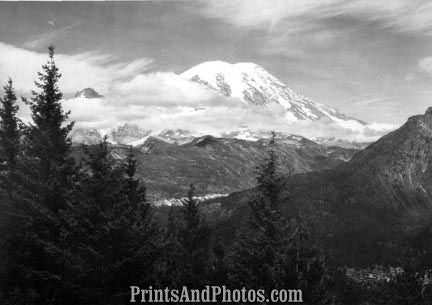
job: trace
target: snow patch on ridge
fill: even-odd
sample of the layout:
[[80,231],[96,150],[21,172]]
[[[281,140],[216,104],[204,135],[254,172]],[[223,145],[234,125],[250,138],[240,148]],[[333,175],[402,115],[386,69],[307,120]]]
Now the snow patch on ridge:
[[[181,206],[187,200],[186,196],[181,198],[162,199],[152,203],[156,206]],[[198,196],[194,196],[193,199],[200,203],[200,202],[212,199],[223,198],[229,196],[229,194],[206,194],[208,195]]]

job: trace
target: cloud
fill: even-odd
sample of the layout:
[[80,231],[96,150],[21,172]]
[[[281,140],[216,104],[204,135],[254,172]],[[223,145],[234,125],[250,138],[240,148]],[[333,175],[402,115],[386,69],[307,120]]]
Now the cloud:
[[[58,54],[54,57],[62,75],[59,86],[64,93],[73,93],[85,87],[92,87],[102,93],[106,93],[111,84],[121,79],[129,78],[141,72],[148,70],[154,62],[149,58],[144,58],[129,62],[120,62],[110,55],[96,52],[89,52],[72,55],[62,54]],[[27,93],[34,88],[34,82],[37,76],[37,72],[41,70],[41,65],[47,62],[47,54],[31,51],[0,42],[0,79],[3,83],[9,76],[13,79],[16,89],[21,93]]]
[[289,57],[304,57],[304,50],[309,50],[309,54],[315,49],[329,48],[348,44],[350,39],[355,41],[355,37],[362,34],[360,28],[368,27],[375,32],[382,31],[390,31],[396,34],[402,34],[424,36],[432,36],[432,2],[424,0],[420,1],[400,0],[375,1],[361,0],[354,1],[334,0],[307,0],[297,1],[275,0],[253,0],[249,1],[235,0],[212,0],[208,1],[201,1],[198,10],[201,14],[209,18],[220,20],[226,23],[246,30],[259,31],[263,40],[261,46],[260,51],[266,55],[275,55],[279,54]]
[[378,104],[389,103],[393,103],[393,99],[390,97],[385,97],[377,96],[366,94],[356,97],[356,101],[353,102],[354,105],[360,107],[364,107]]
[[432,75],[432,56],[428,56],[428,57],[421,58],[418,62],[418,70],[427,74]]
[[338,0],[309,0],[297,1],[275,0],[255,0],[251,1],[233,0],[211,0],[202,2],[201,13],[208,17],[220,19],[237,26],[252,28],[261,28],[265,25],[270,32],[279,23],[288,21],[292,26],[285,29],[289,31],[297,31],[306,27],[310,27],[312,22],[322,21],[332,17],[351,17],[365,21],[381,23],[382,26],[395,29],[402,32],[407,32],[411,31],[432,34],[432,2],[424,0],[419,1],[401,0],[371,1],[365,0],[350,1]]
[[56,28],[56,24],[54,20],[50,20],[46,23],[48,23],[50,27],[50,30],[45,33],[41,35],[39,35],[32,40],[24,43],[22,47],[26,48],[35,49],[33,48],[43,47],[48,45],[57,37],[68,32],[73,29],[79,26],[81,24],[78,21],[66,26],[60,28]]
[[[96,128],[106,130],[117,127],[126,123],[138,125],[142,128],[158,131],[164,129],[187,129],[215,135],[247,126],[251,130],[274,130],[303,135],[310,138],[334,136],[340,138],[365,141],[374,139],[383,133],[381,129],[367,127],[342,129],[337,125],[326,122],[313,123],[304,121],[289,124],[284,116],[284,110],[276,104],[271,107],[263,107],[248,105],[237,99],[223,97],[199,85],[171,72],[142,73],[152,65],[153,61],[147,57],[130,62],[120,62],[111,55],[92,52],[73,55],[60,54],[56,55],[56,61],[63,76],[61,80],[60,87],[63,92],[74,92],[85,87],[92,87],[104,95],[104,98],[94,99],[75,98],[63,100],[64,110],[71,110],[71,120],[76,121],[76,128]],[[21,91],[26,92],[33,88],[33,81],[42,63],[46,62],[47,55],[0,43],[0,77],[5,80],[9,75],[14,79],[16,88]],[[26,121],[29,117],[29,109],[23,106],[19,115]]]
[[402,33],[413,33],[431,35],[432,33],[432,2],[425,0],[416,1],[404,0],[370,1],[363,0],[358,1],[347,1],[341,6],[338,12],[371,21],[380,23],[385,27],[394,29]]
[[182,106],[197,107],[210,106],[218,100],[219,96],[197,84],[184,79],[178,75],[171,72],[155,72],[157,73],[140,74],[130,80],[116,83],[110,89],[107,97],[110,102],[118,104],[154,106],[165,107],[173,107]]
[[230,128],[237,125],[246,120],[253,120],[255,116],[263,114],[236,99],[222,97],[214,92],[171,72],[158,72],[154,73],[140,74],[129,80],[114,82],[105,97],[100,99],[75,98],[64,101],[64,107],[72,112],[72,119],[77,121],[77,126],[95,128],[112,128],[125,123],[133,123],[147,129],[183,128],[215,130],[211,128]]
[[234,25],[251,28],[259,28],[266,27],[270,31],[280,22],[288,18],[294,19],[298,17],[304,16],[313,11],[315,16],[323,12],[323,8],[336,1],[330,0],[315,0],[297,1],[275,0],[264,0],[244,1],[240,0],[224,1],[213,0],[209,1],[202,1],[201,13],[209,17],[223,20]]
[[303,121],[287,122],[284,109],[276,103],[268,107],[249,105],[237,99],[223,97],[214,92],[171,72],[141,74],[128,81],[119,81],[113,84],[105,98],[95,99],[75,98],[64,101],[64,109],[70,109],[72,114],[71,119],[76,120],[76,128],[94,128],[102,130],[110,130],[126,123],[136,125],[143,129],[157,131],[165,129],[186,129],[219,136],[222,132],[234,131],[246,127],[251,130],[273,130],[302,135],[310,138],[331,137],[361,141],[372,141],[395,126],[376,124],[366,127],[359,124],[343,129],[335,123]]

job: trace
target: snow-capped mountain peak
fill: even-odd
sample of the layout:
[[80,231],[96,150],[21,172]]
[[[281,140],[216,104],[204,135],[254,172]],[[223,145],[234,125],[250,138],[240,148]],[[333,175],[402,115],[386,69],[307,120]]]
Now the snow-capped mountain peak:
[[317,121],[327,119],[345,128],[354,128],[366,125],[366,123],[362,121],[348,117],[337,110],[329,106],[315,102],[303,96],[298,94],[260,66],[253,63],[240,63],[232,64],[221,61],[208,61],[195,66],[181,74],[181,76],[210,88],[222,95],[229,97],[237,98],[246,103],[254,105],[267,106],[273,102],[283,107],[286,119],[290,122],[301,120]]
[[238,98],[245,102],[251,102],[255,104],[260,104],[259,100],[254,101],[248,100],[248,96],[245,96],[245,91],[247,92],[250,86],[257,88],[263,87],[266,83],[270,81],[282,86],[283,84],[269,74],[261,67],[253,63],[242,63],[232,64],[221,61],[210,61],[199,64],[181,74],[182,76],[193,81],[203,84],[223,94],[223,95]]
[[76,91],[75,98],[84,98],[91,99],[98,98],[102,98],[103,96],[101,95],[96,91],[92,88],[85,88],[81,90],[77,92]]
[[108,136],[107,141],[112,144],[120,145],[141,146],[151,137],[155,138],[164,142],[172,144],[183,145],[189,143],[195,139],[204,135],[204,134],[197,132],[188,130],[176,129],[166,129],[162,131],[143,129],[136,125],[127,123],[122,125],[104,130],[103,129],[81,128],[76,128],[72,131],[71,136],[73,142],[91,145],[97,144],[103,140],[104,136]]
[[194,132],[189,130],[175,129],[176,130],[165,129],[160,132],[157,136],[158,138],[163,140],[164,141],[169,143],[173,143],[181,145],[182,144],[186,144],[190,142],[194,139],[198,137],[203,136],[203,134],[199,132]]

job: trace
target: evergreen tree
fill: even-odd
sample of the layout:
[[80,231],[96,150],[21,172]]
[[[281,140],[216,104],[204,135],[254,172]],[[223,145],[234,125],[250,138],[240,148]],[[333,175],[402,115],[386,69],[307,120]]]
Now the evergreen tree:
[[11,199],[11,195],[16,188],[14,183],[19,149],[20,136],[19,121],[16,115],[18,110],[16,103],[16,96],[13,88],[13,84],[10,78],[4,88],[4,96],[0,100],[0,192],[0,282],[0,303],[7,303],[3,296],[7,293],[4,288],[8,286],[8,274],[10,271],[8,264],[9,247],[8,240],[14,226],[11,215],[14,211],[14,205]]
[[274,211],[278,210],[279,195],[281,190],[280,183],[281,177],[278,171],[277,157],[276,148],[276,133],[272,131],[269,142],[266,156],[264,156],[262,163],[257,168],[256,181],[257,179],[257,186],[262,196],[261,200],[267,200],[269,207]]
[[66,124],[69,114],[64,112],[61,104],[62,94],[58,86],[58,82],[61,76],[54,60],[54,46],[48,47],[49,59],[47,63],[42,66],[43,72],[38,73],[39,80],[35,84],[39,91],[32,91],[32,97],[29,103],[32,113],[32,123],[26,131],[25,144],[27,156],[31,159],[32,172],[37,175],[37,179],[36,190],[40,200],[46,208],[55,214],[65,207],[65,199],[71,187],[71,179],[74,160],[70,157],[71,143],[69,136],[73,123]]
[[311,226],[307,219],[303,218],[297,223],[294,222],[294,229],[291,233],[291,236],[287,243],[286,254],[287,259],[284,264],[285,268],[285,273],[293,284],[298,288],[302,290],[304,297],[305,304],[333,304],[335,298],[334,279],[327,267],[325,258],[318,246],[319,242],[314,237],[311,230]]
[[131,146],[127,155],[126,161],[124,165],[124,171],[126,176],[125,179],[125,186],[126,194],[128,198],[129,202],[137,204],[137,208],[144,209],[150,207],[146,202],[146,189],[142,181],[135,178],[136,171],[137,167],[137,161],[135,157],[134,152]]
[[408,246],[408,248],[403,250],[404,254],[400,264],[403,271],[395,275],[389,282],[379,283],[370,290],[368,297],[368,301],[374,302],[375,304],[414,305],[422,305],[431,304],[432,300],[432,284],[431,280],[432,276],[432,260],[429,252]]
[[151,211],[145,197],[145,189],[140,181],[134,177],[136,169],[136,161],[131,150],[124,164],[119,164],[110,156],[106,137],[103,142],[96,146],[87,149],[87,155],[84,166],[84,173],[79,185],[79,196],[74,197],[70,210],[63,215],[65,225],[62,242],[70,255],[67,262],[71,282],[70,286],[74,288],[74,299],[79,300],[79,304],[122,304],[128,301],[129,285],[152,285],[152,267],[155,257],[153,240],[155,233],[151,219]]
[[123,205],[119,204],[118,214],[114,216],[118,227],[124,230],[123,237],[119,241],[124,244],[119,255],[120,259],[116,269],[115,279],[118,283],[117,286],[118,290],[125,294],[124,300],[130,301],[127,288],[137,282],[149,286],[155,282],[154,277],[154,267],[158,253],[158,249],[155,242],[158,240],[157,231],[153,219],[153,212],[150,205],[147,201],[146,194],[146,189],[142,180],[136,178],[137,161],[131,147],[123,168],[124,174],[122,177],[124,182],[123,187],[126,191],[127,198],[123,201]]
[[228,268],[225,261],[225,250],[220,236],[218,236],[215,241],[213,246],[214,260],[212,272],[212,285],[218,285],[220,286],[227,285],[228,281]]
[[0,100],[1,107],[0,110],[0,160],[2,167],[9,171],[15,168],[17,160],[19,147],[20,138],[19,121],[17,117],[18,107],[16,104],[17,99],[14,90],[12,81],[10,78],[4,88],[4,96]]
[[156,278],[156,285],[162,288],[165,287],[180,287],[184,285],[183,280],[185,272],[185,265],[183,261],[186,256],[186,252],[181,243],[180,239],[181,225],[178,220],[179,220],[176,214],[176,207],[170,206],[168,214],[168,219],[166,227],[159,242],[160,248],[160,255],[157,263]]
[[230,273],[230,277],[234,285],[238,287],[247,287],[250,289],[265,289],[269,291],[283,284],[282,280],[279,273],[282,269],[283,258],[280,254],[280,248],[284,241],[285,235],[288,231],[288,222],[284,221],[281,215],[279,208],[278,200],[280,188],[278,184],[278,180],[277,163],[275,151],[275,135],[273,132],[269,144],[268,154],[264,159],[263,163],[258,167],[257,178],[257,192],[254,198],[249,202],[250,208],[250,214],[246,221],[242,226],[239,232],[238,239],[231,258],[232,266]]
[[250,208],[250,215],[240,229],[231,259],[230,279],[235,287],[246,287],[250,289],[263,289],[268,292],[274,289],[280,289],[288,287],[302,289],[305,300],[310,304],[319,304],[330,300],[324,296],[326,286],[325,275],[325,264],[319,252],[313,245],[310,233],[304,220],[298,221],[294,219],[290,221],[283,216],[280,208],[281,186],[280,176],[278,172],[275,137],[275,133],[273,133],[269,143],[268,153],[258,171],[257,176],[257,185],[255,197],[249,202]]
[[198,203],[194,198],[194,187],[191,183],[187,198],[183,203],[182,209],[184,226],[180,234],[180,240],[185,253],[184,262],[185,271],[183,275],[183,284],[192,287],[201,287],[208,281],[208,269],[207,262],[208,258],[209,236],[209,229],[201,218]]
[[2,288],[7,303],[14,304],[66,304],[69,297],[65,292],[65,274],[63,250],[59,246],[61,225],[60,211],[66,208],[66,199],[73,191],[73,161],[70,157],[70,141],[67,136],[73,124],[64,125],[68,115],[63,112],[60,102],[62,95],[57,85],[60,75],[54,61],[54,48],[50,46],[48,63],[42,67],[44,72],[39,73],[39,82],[35,83],[40,92],[34,92],[30,104],[33,122],[24,132],[23,154],[17,159],[19,164],[14,183],[13,191],[10,197],[11,217],[11,223],[6,238],[6,275],[7,281]]

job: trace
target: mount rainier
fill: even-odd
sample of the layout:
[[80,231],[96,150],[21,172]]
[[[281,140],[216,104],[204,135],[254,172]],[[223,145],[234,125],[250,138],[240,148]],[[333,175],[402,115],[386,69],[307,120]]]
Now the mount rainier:
[[[252,63],[240,63],[232,64],[221,61],[208,61],[197,65],[178,75],[173,73],[169,82],[174,82],[173,87],[186,86],[192,88],[197,88],[203,92],[208,92],[211,97],[215,96],[219,99],[212,105],[220,106],[221,101],[224,106],[223,110],[215,113],[205,106],[200,105],[198,101],[192,106],[186,97],[176,102],[180,115],[170,121],[170,127],[157,130],[145,125],[146,121],[145,116],[139,120],[140,112],[135,113],[135,122],[124,122],[118,121],[116,125],[103,128],[77,128],[72,136],[74,142],[93,142],[99,140],[105,135],[109,135],[109,141],[115,144],[128,144],[136,146],[143,144],[149,136],[157,136],[166,140],[183,142],[203,133],[210,134],[217,137],[234,137],[240,139],[257,140],[271,129],[287,134],[298,134],[314,140],[330,138],[361,142],[371,141],[389,131],[393,126],[382,124],[369,124],[361,120],[350,117],[331,107],[324,104],[315,102],[297,93],[259,65]],[[73,102],[104,104],[105,99],[113,101],[118,100],[108,95],[104,98],[91,88],[87,88],[77,93],[78,101]],[[133,91],[129,94],[137,96],[137,102],[133,105],[139,105],[140,109],[145,109],[146,95]],[[218,128],[211,131],[205,131],[208,124],[201,120],[203,118],[211,122],[219,122]],[[233,126],[227,126],[220,122],[221,113],[230,122]],[[240,106],[243,112],[235,112],[236,106]],[[198,123],[191,127],[189,123],[195,119]],[[184,105],[181,101],[188,101],[189,105]],[[146,78],[143,74],[136,78]]]
[[303,96],[298,94],[272,75],[259,65],[252,63],[240,63],[232,64],[221,61],[209,61],[197,65],[181,74],[181,76],[211,89],[224,96],[238,99],[245,103],[261,106],[269,106],[272,102],[282,106],[285,111],[284,117],[290,122],[301,120],[307,120],[314,121],[327,120],[337,124],[344,128],[362,128],[368,125],[366,122],[356,119],[347,116],[335,109],[326,105],[314,102]]

